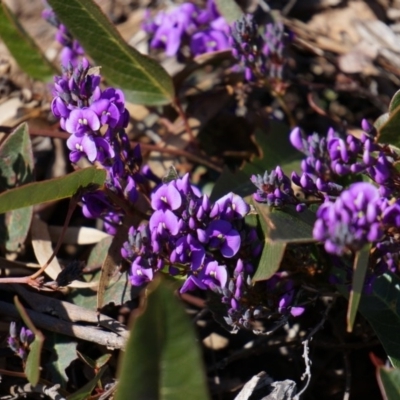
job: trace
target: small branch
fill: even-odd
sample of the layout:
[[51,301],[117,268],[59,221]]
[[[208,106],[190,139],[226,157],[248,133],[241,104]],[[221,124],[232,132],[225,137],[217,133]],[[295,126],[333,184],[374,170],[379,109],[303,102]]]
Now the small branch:
[[296,395],[296,399],[300,399],[300,396],[305,392],[309,385],[311,380],[311,361],[309,357],[309,341],[308,339],[302,342],[304,347],[303,353],[303,357],[305,361],[305,365],[306,369],[301,378],[301,380],[303,380],[307,377],[307,381],[305,385],[300,392]]
[[158,145],[154,145],[137,142],[130,142],[135,145],[139,144],[141,148],[146,149],[150,151],[156,151],[162,153],[168,154],[185,157],[189,160],[200,164],[208,167],[220,173],[223,173],[223,168],[217,165],[203,157],[198,156],[184,150],[174,148],[162,147]]
[[197,144],[197,140],[190,126],[186,115],[179,100],[178,95],[175,99],[174,103],[175,107],[178,112],[180,117],[181,117],[184,122],[186,132],[187,132],[190,137],[191,141],[195,144]]
[[[54,332],[95,343],[115,349],[123,349],[126,343],[126,339],[112,332],[106,332],[98,328],[70,323],[57,318],[51,317],[32,310],[26,309],[27,313],[36,327]],[[15,318],[19,318],[19,314],[16,308],[11,304],[6,302],[0,301],[0,315],[4,315]]]

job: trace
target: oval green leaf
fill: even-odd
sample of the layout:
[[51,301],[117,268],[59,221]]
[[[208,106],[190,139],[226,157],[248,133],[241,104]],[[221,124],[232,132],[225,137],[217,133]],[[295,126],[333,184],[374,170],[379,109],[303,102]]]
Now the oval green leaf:
[[174,293],[171,284],[158,278],[147,289],[148,294],[147,302],[142,314],[135,319],[125,353],[121,361],[119,371],[119,382],[115,400],[133,399],[142,400],[205,400],[209,399],[201,355],[196,339],[194,329],[182,305]]
[[58,71],[47,59],[32,39],[20,24],[16,17],[4,3],[0,2],[0,37],[14,58],[21,69],[30,76],[35,79],[43,81],[50,81]]
[[0,214],[13,210],[29,206],[71,197],[76,194],[79,189],[83,189],[94,185],[100,186],[104,184],[106,174],[105,170],[91,167],[76,171],[63,177],[28,184],[5,192],[0,194]]
[[91,0],[49,0],[48,2],[61,21],[84,48],[86,53],[92,58],[97,65],[101,66],[102,75],[106,78],[109,83],[123,89],[126,96],[129,101],[137,104],[158,105],[170,103],[174,96],[174,90],[171,78],[163,68],[154,60],[141,54],[125,42],[119,33],[103,13],[97,4]]
[[[21,124],[15,131],[10,134],[2,144],[0,148],[0,192],[6,191],[12,188],[26,184],[33,180],[33,172],[34,164],[32,147],[27,124]],[[24,242],[28,233],[30,227],[33,211],[32,207],[25,207],[20,209],[11,211],[3,215],[0,215],[0,243],[7,251],[14,252],[18,251]]]

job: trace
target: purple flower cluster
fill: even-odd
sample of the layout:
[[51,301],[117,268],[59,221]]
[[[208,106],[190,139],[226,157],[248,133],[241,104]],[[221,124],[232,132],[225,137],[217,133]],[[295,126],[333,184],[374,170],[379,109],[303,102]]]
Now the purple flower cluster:
[[29,353],[29,346],[33,341],[35,337],[33,333],[27,328],[23,327],[18,331],[17,325],[14,321],[10,323],[9,336],[7,340],[8,345],[10,349],[24,361],[26,360]]
[[45,20],[58,29],[55,37],[58,43],[60,43],[63,47],[63,48],[60,54],[60,61],[62,66],[67,67],[71,64],[74,67],[76,67],[84,54],[84,49],[80,45],[78,41],[74,39],[65,26],[60,22],[52,9],[46,4],[46,8],[42,11],[42,16]]
[[202,9],[191,3],[184,3],[165,11],[161,11],[152,19],[148,10],[143,25],[144,30],[151,36],[150,47],[165,50],[166,56],[174,56],[181,53],[183,44],[188,45],[193,56],[202,54],[213,51],[223,50],[229,48],[229,27],[225,20],[220,16],[213,0],[208,0],[206,8]]
[[[51,105],[52,113],[60,119],[60,126],[70,134],[67,143],[70,153],[70,160],[75,163],[85,156],[90,162],[100,164],[107,172],[106,187],[116,195],[133,203],[137,198],[137,183],[143,179],[139,171],[142,160],[139,147],[132,149],[125,131],[129,121],[129,114],[125,107],[123,91],[109,87],[103,91],[100,87],[101,76],[90,70],[88,62],[84,59],[77,67],[64,69],[63,75],[55,78],[54,89],[54,98]],[[96,218],[102,216],[105,221],[105,228],[110,233],[115,233],[115,227],[119,222],[122,211],[110,202],[104,192],[99,191],[83,195],[83,212],[86,217]]]
[[294,204],[297,202],[292,188],[290,179],[283,173],[282,169],[278,166],[271,172],[266,171],[263,175],[253,175],[251,178],[252,183],[256,186],[257,190],[253,196],[256,201],[266,203],[270,206],[279,207],[283,206],[285,204]]
[[181,178],[158,186],[151,196],[151,205],[154,211],[148,224],[142,224],[137,228],[132,227],[129,232],[129,239],[122,248],[122,255],[131,264],[130,277],[132,285],[138,286],[152,280],[156,271],[164,271],[173,276],[182,276],[186,278],[181,289],[181,293],[196,289],[211,290],[221,295],[223,303],[227,305],[230,325],[245,323],[243,319],[244,312],[242,308],[249,309],[243,301],[244,295],[251,284],[251,275],[253,271],[252,260],[259,256],[262,244],[258,241],[256,231],[245,224],[244,218],[250,209],[247,203],[240,197],[231,193],[211,204],[207,196],[201,196],[197,189],[190,184],[188,174]]
[[[343,188],[334,182],[335,178],[346,175],[364,174],[378,184],[381,195],[386,197],[394,194],[396,186],[396,172],[392,164],[400,158],[390,147],[375,142],[373,137],[367,133],[363,133],[359,139],[350,134],[343,138],[331,128],[325,138],[315,133],[308,137],[304,136],[298,127],[290,133],[290,141],[294,147],[305,154],[306,158],[302,161],[301,166],[303,173],[303,183],[296,175],[292,176],[293,182],[308,192],[316,189],[331,195],[338,195]],[[365,120],[362,126],[367,127]]]
[[279,22],[266,24],[263,30],[263,34],[260,34],[258,26],[254,20],[252,15],[245,15],[233,24],[231,40],[232,42],[233,54],[244,68],[245,72],[245,76],[247,80],[252,80],[255,78],[267,78],[271,81],[277,80],[281,80],[283,76],[284,58],[283,53],[285,45],[284,42],[284,25]]
[[387,199],[381,197],[378,189],[370,183],[360,182],[350,186],[348,190],[343,191],[336,201],[328,201],[322,204],[318,210],[313,232],[315,239],[323,241],[326,251],[333,254],[340,255],[344,254],[348,250],[355,251],[360,250],[365,244],[376,242],[383,239],[385,231],[388,227],[400,227],[400,204],[396,203],[390,205]]

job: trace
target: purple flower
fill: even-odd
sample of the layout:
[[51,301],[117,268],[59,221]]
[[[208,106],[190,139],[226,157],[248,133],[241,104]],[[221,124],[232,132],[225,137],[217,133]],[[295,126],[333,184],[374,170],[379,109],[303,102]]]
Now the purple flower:
[[115,128],[119,121],[120,117],[120,113],[117,106],[112,102],[104,98],[102,98],[91,104],[90,109],[94,111],[98,116],[102,125],[108,124],[111,128]]
[[228,36],[229,32],[229,27],[224,18],[220,17],[215,20],[205,29],[201,31],[197,32],[191,37],[191,41],[190,45],[191,49],[193,55],[198,55],[203,54],[208,52],[224,50],[230,48],[230,44]]
[[228,279],[228,275],[227,270],[225,265],[219,265],[217,261],[210,261],[206,266],[204,271],[204,275],[202,278],[202,282],[208,287],[212,289],[216,286],[223,288],[225,287]]
[[184,3],[168,11],[159,13],[154,20],[154,22],[158,27],[151,42],[151,47],[156,48],[164,48],[167,56],[173,56],[177,54],[185,34],[189,33],[191,31],[195,30],[196,26],[195,21],[198,11],[197,7],[193,4],[189,3]]
[[325,202],[319,209],[317,213],[317,220],[314,225],[313,234],[316,240],[324,241],[327,252],[339,255],[343,254],[347,249],[358,250],[367,243],[379,240],[382,236],[381,216],[385,206],[379,194],[379,190],[370,183],[361,182],[351,185],[349,189],[343,192],[335,202]]
[[133,286],[140,286],[152,280],[154,276],[154,273],[152,268],[148,266],[146,262],[143,258],[139,256],[134,261],[131,266],[130,277],[130,281]]
[[198,229],[198,235],[199,241],[203,243],[208,243],[208,246],[212,249],[219,249],[224,257],[229,258],[233,257],[238,252],[240,248],[241,242],[240,234],[236,231],[228,221],[220,220],[214,220],[208,226],[205,231]]
[[173,213],[169,210],[158,210],[153,213],[149,221],[149,227],[151,232],[155,232],[159,235],[164,235],[168,232],[172,235],[177,235],[180,229],[180,225],[178,217]]
[[190,235],[185,236],[180,238],[176,241],[175,246],[171,253],[170,257],[170,261],[173,263],[187,264],[188,262],[190,265],[190,269],[194,271],[198,270],[201,266],[204,260],[206,252],[204,248],[194,237]]
[[85,135],[79,136],[72,134],[67,141],[67,147],[71,150],[70,157],[71,162],[77,163],[82,156],[86,155],[89,161],[93,162],[97,160],[102,162],[105,159],[114,157],[114,151],[110,145],[106,140],[101,137],[97,137],[93,135]]
[[97,131],[100,127],[100,121],[96,113],[91,109],[89,108],[73,109],[66,121],[65,127],[67,131],[72,134],[78,135],[82,135],[90,132]]
[[154,210],[164,210],[168,209],[175,210],[181,206],[182,202],[182,198],[179,192],[174,185],[172,180],[170,183],[161,185],[151,196],[151,205]]
[[193,275],[189,275],[187,279],[185,281],[180,290],[180,293],[184,293],[188,291],[192,291],[198,288],[199,288],[206,291],[207,287],[197,276]]

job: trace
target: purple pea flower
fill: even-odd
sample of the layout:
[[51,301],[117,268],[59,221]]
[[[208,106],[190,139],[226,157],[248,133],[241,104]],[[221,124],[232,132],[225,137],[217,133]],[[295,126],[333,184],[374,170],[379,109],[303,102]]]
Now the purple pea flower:
[[361,182],[351,185],[349,189],[343,192],[335,202],[328,201],[321,205],[317,213],[317,220],[314,225],[313,234],[314,238],[324,242],[326,251],[333,254],[342,255],[347,249],[358,250],[367,243],[379,240],[382,236],[381,216],[385,206],[380,196],[378,188],[369,183]]
[[241,240],[239,232],[232,228],[232,226],[230,222],[222,220],[213,220],[205,230],[199,229],[197,230],[198,238],[201,243],[208,243],[208,246],[212,249],[219,249],[222,255],[227,258],[230,258],[236,255],[240,248]]
[[67,147],[71,150],[70,157],[71,162],[77,163],[81,157],[86,155],[89,161],[93,162],[97,160],[101,162],[105,159],[114,157],[114,151],[110,145],[106,140],[101,137],[90,135],[85,134],[81,136],[75,135],[73,134],[68,138],[67,143]]
[[151,232],[155,232],[159,235],[163,235],[167,233],[167,231],[172,235],[176,235],[179,231],[181,226],[178,217],[173,213],[169,210],[159,210],[154,212],[149,221],[149,227]]
[[186,235],[186,236],[179,238],[175,244],[175,246],[171,253],[170,258],[171,263],[178,263],[185,264],[190,263],[190,269],[194,271],[198,270],[201,266],[205,258],[205,249],[194,237],[190,235]]
[[99,118],[102,125],[108,124],[112,128],[116,127],[120,119],[120,113],[117,106],[109,100],[104,98],[102,98],[91,104],[90,109],[96,113]]
[[173,56],[177,54],[185,34],[195,30],[196,27],[194,18],[197,16],[198,10],[194,4],[188,3],[184,3],[179,6],[169,11],[159,13],[156,17],[154,21],[158,27],[151,42],[151,47],[156,48],[164,48],[167,56]]
[[173,181],[168,184],[164,184],[159,187],[151,196],[151,205],[154,210],[165,210],[169,209],[174,210],[178,209],[182,203],[182,198],[178,190],[174,185]]
[[202,278],[202,282],[211,289],[213,289],[217,286],[218,287],[223,288],[227,285],[228,275],[227,270],[225,265],[221,265],[216,261],[211,261],[205,266],[204,275]]
[[80,135],[94,131],[97,131],[100,127],[100,121],[96,113],[92,109],[88,108],[73,109],[66,121],[65,126],[66,130],[71,134]]
[[154,276],[154,272],[152,268],[148,266],[145,260],[140,256],[134,260],[131,266],[130,277],[130,281],[133,286],[140,286],[152,280]]

